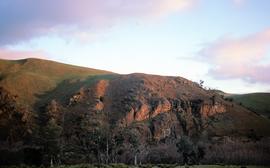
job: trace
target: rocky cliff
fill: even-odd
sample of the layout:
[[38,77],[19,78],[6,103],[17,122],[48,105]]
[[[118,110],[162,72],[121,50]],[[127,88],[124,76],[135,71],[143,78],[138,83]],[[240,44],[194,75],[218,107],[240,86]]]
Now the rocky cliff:
[[[88,130],[91,137],[94,132],[96,137],[103,139],[102,145],[94,153],[84,152],[93,150],[86,145],[84,150],[78,153],[69,154],[71,149],[63,150],[63,157],[67,158],[66,162],[70,162],[70,157],[82,157],[75,162],[84,162],[86,158],[85,153],[89,153],[90,162],[105,162],[106,154],[106,145],[108,144],[110,152],[109,160],[115,162],[123,162],[132,163],[135,155],[139,154],[138,159],[142,162],[160,162],[164,159],[169,161],[176,162],[179,158],[176,145],[178,141],[182,137],[190,137],[196,141],[203,139],[208,142],[215,137],[246,137],[250,134],[250,130],[254,130],[257,136],[269,136],[269,130],[261,134],[255,125],[245,125],[238,116],[245,115],[245,122],[253,122],[252,119],[256,118],[255,114],[246,110],[231,102],[227,102],[214,92],[205,90],[197,84],[185,79],[178,77],[168,77],[140,74],[133,74],[129,75],[116,75],[113,79],[107,80],[105,79],[97,80],[90,85],[82,88],[70,98],[68,103],[63,105],[65,109],[63,124],[70,126],[62,131],[62,135],[64,135],[63,142],[71,142],[64,145],[69,146],[79,146],[84,143],[84,137],[90,136],[84,132]],[[165,157],[159,156],[163,152],[167,153]],[[84,133],[74,134],[79,129]],[[264,127],[261,122],[259,127]]]

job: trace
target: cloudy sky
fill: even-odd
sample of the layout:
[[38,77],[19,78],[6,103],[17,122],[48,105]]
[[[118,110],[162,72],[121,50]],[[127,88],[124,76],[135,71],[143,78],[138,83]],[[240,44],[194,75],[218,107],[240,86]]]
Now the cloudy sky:
[[270,0],[265,0],[75,0],[0,0],[0,59],[17,59],[31,57],[43,58],[83,66],[108,70],[123,74],[138,72],[175,76],[182,76],[194,81],[204,80],[206,86],[232,93],[261,92],[265,91],[270,92]]

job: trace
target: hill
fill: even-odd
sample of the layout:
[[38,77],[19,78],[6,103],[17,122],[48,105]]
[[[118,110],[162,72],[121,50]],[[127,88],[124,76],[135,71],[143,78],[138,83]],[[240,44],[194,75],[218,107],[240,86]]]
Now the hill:
[[234,101],[238,103],[240,103],[244,106],[253,111],[257,113],[267,117],[270,118],[270,93],[252,93],[248,94],[244,94],[236,95],[238,94],[228,96],[228,97],[233,98]]
[[[74,81],[79,80],[83,81],[90,76],[112,74],[111,72],[94,69],[75,66],[59,63],[53,61],[37,59],[33,58],[18,60],[0,60],[0,85],[8,90],[13,94],[18,96],[21,103],[31,106],[38,100],[38,96],[43,94],[53,89],[59,84],[64,81]],[[66,93],[71,93],[70,88],[63,88]]]
[[31,59],[14,61],[0,61],[0,67],[1,73],[0,90],[0,164],[46,164],[53,163],[57,164],[94,163],[163,163],[183,163],[192,164],[197,163],[211,164],[215,163],[236,164],[270,164],[270,140],[270,120],[255,113],[234,102],[228,101],[215,92],[203,89],[200,85],[182,77],[162,76],[136,73],[134,74],[122,75],[100,70],[79,67],[43,60]]

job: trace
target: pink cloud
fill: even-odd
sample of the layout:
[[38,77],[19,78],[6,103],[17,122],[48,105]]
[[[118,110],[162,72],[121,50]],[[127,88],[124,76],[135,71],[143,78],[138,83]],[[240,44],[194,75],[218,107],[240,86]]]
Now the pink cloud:
[[49,59],[43,55],[46,55],[41,51],[18,51],[12,50],[1,48],[0,49],[0,59],[13,60],[28,58],[34,58]]
[[232,0],[233,2],[236,6],[240,6],[244,4],[246,1],[247,0]]
[[50,32],[60,32],[65,33],[66,29],[73,28],[83,29],[87,30],[98,27],[101,28],[133,18],[139,19],[164,17],[172,13],[188,9],[194,5],[199,0],[121,0],[46,0],[42,1],[30,0],[0,0],[0,44],[8,44],[23,40],[29,39],[33,37],[43,35]]
[[238,38],[222,38],[216,41],[204,48],[199,52],[202,60],[211,64],[211,68],[209,74],[216,78],[220,79],[235,78],[239,78],[251,82],[255,82],[270,83],[270,75],[267,73],[270,72],[270,64],[267,60],[267,54],[269,54],[270,48],[270,27],[269,29],[250,35],[246,37]]

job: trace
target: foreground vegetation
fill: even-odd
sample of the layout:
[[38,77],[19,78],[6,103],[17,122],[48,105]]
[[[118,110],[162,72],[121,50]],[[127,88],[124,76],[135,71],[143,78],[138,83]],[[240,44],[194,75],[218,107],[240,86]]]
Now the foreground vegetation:
[[[140,165],[136,166],[135,165],[117,164],[111,164],[107,165],[103,164],[99,165],[93,164],[80,164],[76,165],[66,165],[56,166],[53,168],[266,168],[269,166],[261,166],[251,165],[247,166],[233,165],[187,165],[169,164],[155,164],[157,165],[149,164]],[[44,166],[37,167],[21,165],[22,166],[9,166],[5,168],[44,168]]]

